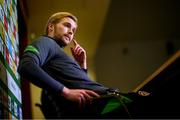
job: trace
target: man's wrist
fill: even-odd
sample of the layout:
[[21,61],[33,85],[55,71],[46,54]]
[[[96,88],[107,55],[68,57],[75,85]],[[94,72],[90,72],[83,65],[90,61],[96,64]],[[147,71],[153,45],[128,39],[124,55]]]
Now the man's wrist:
[[61,96],[65,96],[69,93],[69,89],[65,87],[64,87],[61,93],[60,94]]
[[87,61],[86,56],[83,61],[83,63],[82,61],[80,65],[82,69],[87,69]]
[[80,64],[81,68],[83,69],[87,69],[87,65],[85,61],[84,63]]

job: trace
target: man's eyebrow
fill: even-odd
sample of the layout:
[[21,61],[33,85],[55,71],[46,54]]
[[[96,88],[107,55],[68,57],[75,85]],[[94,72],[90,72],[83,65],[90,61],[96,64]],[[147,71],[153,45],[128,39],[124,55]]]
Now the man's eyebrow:
[[[69,22],[67,21],[66,21],[63,23],[71,26],[73,25]],[[75,29],[76,32],[77,27],[76,25],[73,29]]]
[[65,21],[64,24],[67,24],[72,26],[73,25],[69,22]]

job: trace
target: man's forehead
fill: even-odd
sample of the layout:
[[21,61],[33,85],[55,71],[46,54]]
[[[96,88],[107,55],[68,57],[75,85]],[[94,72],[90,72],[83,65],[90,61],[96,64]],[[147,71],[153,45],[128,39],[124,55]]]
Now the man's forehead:
[[63,17],[65,18],[62,18],[61,22],[66,22],[71,24],[72,26],[73,24],[73,27],[77,28],[77,24],[72,18],[68,17]]

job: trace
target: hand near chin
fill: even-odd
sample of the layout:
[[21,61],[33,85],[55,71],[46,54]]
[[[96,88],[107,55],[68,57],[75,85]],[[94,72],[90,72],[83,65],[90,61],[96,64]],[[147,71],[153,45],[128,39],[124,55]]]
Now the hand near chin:
[[73,39],[73,42],[75,47],[73,49],[71,46],[71,51],[73,56],[77,62],[78,62],[81,67],[82,68],[87,69],[86,56],[86,51],[76,42],[77,41]]

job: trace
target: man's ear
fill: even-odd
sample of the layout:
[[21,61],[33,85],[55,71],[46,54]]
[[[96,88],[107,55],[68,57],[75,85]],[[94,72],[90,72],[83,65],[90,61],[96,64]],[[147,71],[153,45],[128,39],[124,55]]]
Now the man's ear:
[[51,24],[48,26],[49,32],[52,32],[54,30],[54,26],[55,25]]

